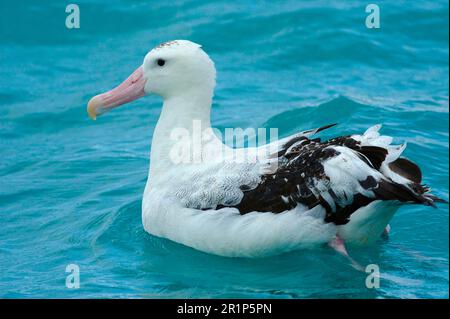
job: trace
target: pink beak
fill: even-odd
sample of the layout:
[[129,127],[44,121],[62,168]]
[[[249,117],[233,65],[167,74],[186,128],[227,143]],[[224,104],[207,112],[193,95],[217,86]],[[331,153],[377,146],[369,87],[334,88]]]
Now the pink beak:
[[97,116],[102,114],[116,107],[137,99],[145,95],[144,87],[146,82],[146,80],[143,75],[143,69],[141,65],[123,82],[115,88],[105,93],[94,96],[88,103],[87,110],[89,117],[95,120]]

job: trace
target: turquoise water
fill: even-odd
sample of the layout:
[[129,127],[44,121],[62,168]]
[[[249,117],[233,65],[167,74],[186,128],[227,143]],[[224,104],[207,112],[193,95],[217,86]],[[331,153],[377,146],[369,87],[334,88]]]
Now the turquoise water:
[[[278,127],[280,136],[334,122],[340,125],[323,136],[361,132],[373,124],[384,123],[383,132],[396,137],[396,142],[408,141],[406,155],[422,167],[426,181],[438,196],[448,199],[449,142],[448,101],[448,6],[446,1],[380,1],[381,29],[367,29],[364,24],[366,2],[318,1],[255,2],[246,0],[233,5],[228,1],[209,3],[205,1],[109,1],[79,0],[81,29],[65,29],[65,1],[3,1],[0,5],[2,17],[0,21],[0,209],[0,297],[12,298],[135,297],[139,298],[174,297],[354,298],[448,298],[449,278],[448,269],[449,233],[448,206],[442,205],[437,209],[419,206],[405,206],[393,217],[391,237],[367,249],[349,249],[352,257],[362,264],[376,263],[385,277],[377,290],[365,287],[366,274],[354,270],[347,260],[329,249],[301,251],[265,259],[235,259],[212,256],[145,233],[141,224],[141,199],[147,176],[151,136],[160,111],[161,100],[156,97],[147,97],[110,113],[95,122],[88,119],[84,106],[91,96],[115,86],[137,67],[148,50],[160,42],[173,39],[188,39],[201,44],[215,62],[218,70],[218,83],[213,110],[213,124],[217,127]],[[80,289],[66,289],[66,266],[73,263],[80,267]]]

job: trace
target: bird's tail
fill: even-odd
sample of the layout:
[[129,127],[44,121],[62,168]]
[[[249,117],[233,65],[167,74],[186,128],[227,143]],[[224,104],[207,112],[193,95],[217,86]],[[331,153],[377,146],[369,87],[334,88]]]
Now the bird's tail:
[[407,145],[405,143],[401,145],[392,145],[393,137],[381,135],[379,132],[381,125],[376,125],[371,127],[362,135],[357,135],[351,136],[362,143],[360,152],[370,161],[373,166],[385,176],[386,180],[381,183],[379,188],[374,191],[379,193],[378,196],[387,200],[397,200],[401,202],[408,202],[427,205],[428,206],[436,207],[435,203],[448,203],[447,201],[437,196],[430,193],[431,189],[422,183],[422,172],[418,165],[406,158],[401,156]]

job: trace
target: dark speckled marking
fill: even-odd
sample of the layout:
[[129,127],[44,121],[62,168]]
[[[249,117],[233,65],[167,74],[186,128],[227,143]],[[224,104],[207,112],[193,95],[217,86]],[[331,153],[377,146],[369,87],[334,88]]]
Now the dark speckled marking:
[[173,45],[178,45],[178,42],[176,41],[167,41],[169,42],[164,42],[155,47],[155,49],[159,49],[165,47],[169,47]]
[[[387,150],[381,147],[367,146],[361,146],[359,142],[348,136],[339,137],[323,142],[318,139],[309,139],[303,136],[299,136],[287,141],[278,153],[280,166],[274,174],[263,175],[260,184],[255,188],[249,189],[244,186],[240,187],[244,193],[243,198],[239,204],[234,206],[243,214],[255,211],[264,212],[280,213],[294,208],[299,204],[312,208],[319,205],[326,210],[325,222],[331,222],[337,225],[347,224],[352,213],[375,200],[397,200],[401,202],[408,202],[432,205],[432,199],[423,194],[428,190],[423,185],[411,183],[410,188],[387,179],[378,181],[368,174],[365,180],[359,182],[364,189],[372,191],[373,196],[369,197],[359,193],[353,193],[353,199],[350,204],[346,194],[342,194],[340,199],[330,186],[329,179],[324,170],[323,162],[340,154],[333,146],[343,146],[355,151],[361,160],[374,169],[379,169],[387,154]],[[416,167],[408,161],[409,175],[416,181],[420,180]],[[322,189],[316,189],[318,181],[325,186],[329,195],[326,200]],[[216,209],[225,207],[221,205]]]

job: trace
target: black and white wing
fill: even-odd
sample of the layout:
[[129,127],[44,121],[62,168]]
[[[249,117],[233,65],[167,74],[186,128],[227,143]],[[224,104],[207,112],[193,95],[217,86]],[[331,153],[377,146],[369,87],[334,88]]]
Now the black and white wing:
[[[376,200],[393,200],[434,206],[434,201],[443,201],[428,193],[429,189],[421,183],[422,175],[418,166],[407,159],[400,156],[407,145],[391,146],[392,138],[387,136],[381,136],[378,132],[381,126],[379,125],[370,128],[362,135],[343,136],[324,141],[317,138],[309,138],[313,134],[334,125],[300,133],[279,142],[279,149],[276,154],[278,167],[274,172],[262,175],[256,187],[241,186],[243,196],[239,203],[234,205],[242,215],[251,212],[266,212],[279,213],[290,210],[300,205],[310,209],[319,205],[326,211],[325,221],[341,225],[348,223],[350,214]],[[230,205],[218,205],[219,209]]]

